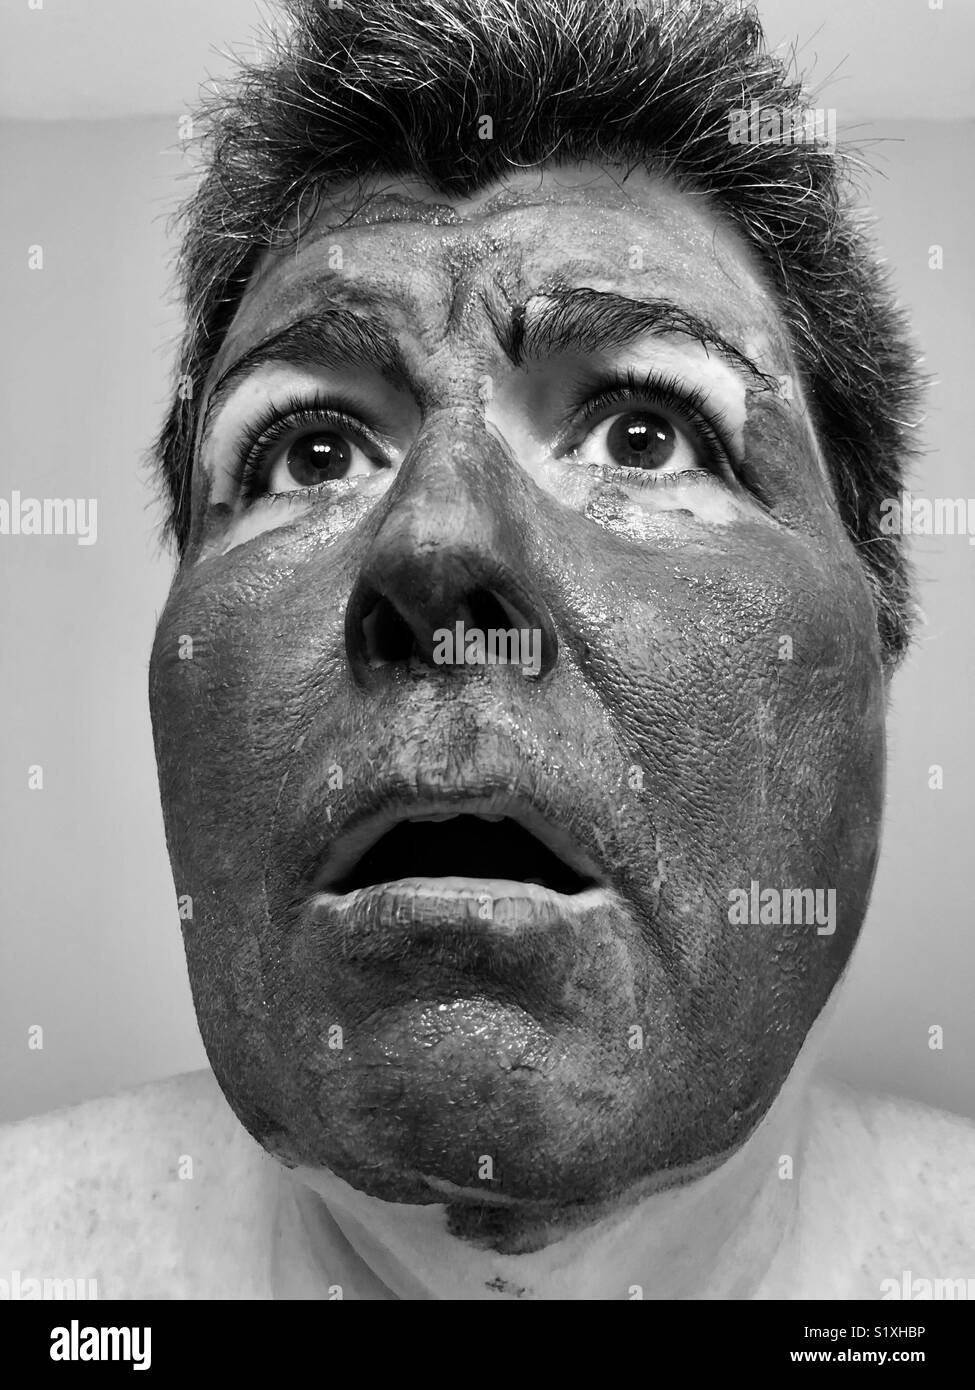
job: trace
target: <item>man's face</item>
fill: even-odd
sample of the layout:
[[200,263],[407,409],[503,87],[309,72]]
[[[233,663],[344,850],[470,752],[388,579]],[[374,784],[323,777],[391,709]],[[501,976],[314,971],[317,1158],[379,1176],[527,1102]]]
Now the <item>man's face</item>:
[[[215,1073],[244,1125],[285,1162],[329,1169],[370,1194],[403,1201],[506,1202],[516,1211],[590,1201],[707,1170],[741,1143],[771,1103],[847,959],[863,916],[877,850],[883,767],[883,677],[872,599],[837,507],[776,306],[738,238],[698,199],[648,177],[574,166],[524,173],[471,198],[451,201],[419,183],[394,181],[359,188],[334,191],[295,249],[267,254],[252,279],[208,380],[194,476],[192,537],[157,632],[150,678],[160,780],[177,892],[193,898],[185,943],[200,1026]],[[835,890],[835,919],[743,921],[733,905],[767,890]],[[470,629],[524,628],[535,665],[470,664],[438,642]]]

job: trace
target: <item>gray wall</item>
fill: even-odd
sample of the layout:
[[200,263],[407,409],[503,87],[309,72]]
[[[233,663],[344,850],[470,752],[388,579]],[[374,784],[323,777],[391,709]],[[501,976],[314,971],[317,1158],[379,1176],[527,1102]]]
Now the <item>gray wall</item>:
[[[188,190],[173,120],[10,124],[0,129],[0,178],[5,206],[0,278],[6,336],[0,383],[3,435],[0,494],[98,498],[98,543],[80,547],[72,537],[0,537],[0,649],[4,669],[0,714],[0,847],[3,893],[0,909],[0,1119],[17,1118],[202,1065],[157,803],[146,696],[148,648],[169,577],[169,561],[156,544],[159,516],[139,461],[159,422],[178,311],[167,299],[165,216]],[[832,1070],[866,1086],[900,1092],[975,1116],[975,930],[971,903],[975,769],[972,720],[975,547],[951,537],[917,543],[920,600],[928,618],[915,653],[896,683],[892,711],[888,825],[873,908],[843,993],[829,1060]],[[970,126],[884,123],[857,134],[883,138],[867,150],[888,176],[869,180],[881,236],[938,383],[931,396],[927,458],[918,483],[928,495],[975,496],[969,476],[971,451],[973,144]],[[43,245],[44,270],[27,270],[27,247]],[[43,791],[27,790],[29,764],[43,765]],[[944,246],[944,270],[928,270],[928,247]],[[928,790],[928,768],[944,766],[944,790]],[[944,1050],[928,1048],[928,1028],[944,1027]],[[28,1048],[28,1029],[43,1026],[43,1049]]]

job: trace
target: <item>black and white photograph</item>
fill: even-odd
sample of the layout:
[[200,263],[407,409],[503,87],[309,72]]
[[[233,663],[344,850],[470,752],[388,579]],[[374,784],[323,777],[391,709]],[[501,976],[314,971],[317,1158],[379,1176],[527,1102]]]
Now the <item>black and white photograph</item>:
[[[944,0],[4,0],[0,37],[1,362],[0,1300],[36,1305],[36,1363],[118,1362],[135,1371],[181,1366],[180,1328],[246,1328],[248,1302],[656,1302],[749,1305],[750,1365],[947,1363],[936,1350],[975,1298],[975,478],[968,418],[975,367],[975,2]],[[716,1343],[735,1310],[635,1311],[641,1330]],[[346,1312],[321,1312],[322,1336],[349,1336]]]

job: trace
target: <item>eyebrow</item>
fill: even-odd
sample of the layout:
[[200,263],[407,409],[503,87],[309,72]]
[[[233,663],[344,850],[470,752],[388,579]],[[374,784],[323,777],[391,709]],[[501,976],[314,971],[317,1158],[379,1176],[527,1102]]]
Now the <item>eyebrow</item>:
[[406,383],[408,373],[398,344],[382,318],[343,308],[329,308],[295,322],[248,350],[221,375],[209,393],[201,427],[201,444],[206,438],[211,421],[242,380],[261,367],[274,362],[315,369],[360,366],[376,369],[399,383]]
[[586,288],[556,289],[538,294],[515,308],[507,331],[495,320],[495,330],[509,359],[517,366],[563,353],[589,354],[621,349],[647,333],[687,335],[765,388],[775,384],[775,377],[762,371],[746,354],[727,339],[711,320],[692,313],[667,298],[635,299],[617,293]]
[[[515,366],[565,353],[589,354],[623,348],[647,333],[678,333],[692,338],[767,389],[776,382],[724,336],[711,321],[686,310],[668,299],[635,299],[612,292],[581,288],[556,288],[535,294],[522,304],[508,305],[510,312],[506,317],[492,299],[483,301],[500,346]],[[372,368],[409,390],[410,375],[397,341],[381,317],[344,308],[330,308],[296,321],[247,351],[221,375],[208,395],[200,432],[201,447],[206,440],[212,420],[242,380],[266,364],[281,363],[315,369],[357,366]]]

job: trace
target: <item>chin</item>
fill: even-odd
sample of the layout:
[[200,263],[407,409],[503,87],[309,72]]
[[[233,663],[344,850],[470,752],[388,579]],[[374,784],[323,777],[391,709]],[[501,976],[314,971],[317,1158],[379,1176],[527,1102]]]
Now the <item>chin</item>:
[[484,996],[404,1001],[381,1008],[356,1033],[355,1044],[329,1056],[319,1048],[270,1082],[268,1075],[245,1076],[238,1055],[214,1040],[213,1068],[234,1110],[257,1141],[289,1168],[329,1174],[359,1196],[396,1204],[446,1206],[452,1230],[496,1247],[499,1239],[545,1241],[540,1232],[589,1224],[639,1199],[702,1177],[728,1159],[743,1144],[773,1102],[783,1079],[771,1065],[761,1077],[742,1068],[716,1102],[708,1078],[682,1077],[678,1058],[662,1059],[658,1068],[637,1068],[597,1037],[552,1031],[518,1004]]

